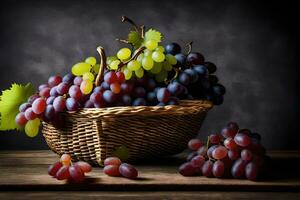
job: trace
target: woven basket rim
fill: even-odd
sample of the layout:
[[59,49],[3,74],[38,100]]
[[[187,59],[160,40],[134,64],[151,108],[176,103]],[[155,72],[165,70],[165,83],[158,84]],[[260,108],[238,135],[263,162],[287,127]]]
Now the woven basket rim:
[[103,117],[117,116],[119,117],[123,116],[138,115],[153,115],[172,114],[176,115],[189,114],[196,113],[209,110],[213,107],[213,103],[211,101],[203,100],[181,100],[179,105],[155,106],[119,106],[115,107],[97,108],[84,108],[77,111],[67,111],[63,113],[66,117],[79,118],[90,118],[88,119]]

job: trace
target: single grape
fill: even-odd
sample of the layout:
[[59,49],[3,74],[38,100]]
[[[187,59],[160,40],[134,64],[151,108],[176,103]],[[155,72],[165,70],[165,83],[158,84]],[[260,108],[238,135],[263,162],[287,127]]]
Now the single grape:
[[167,44],[165,47],[166,54],[170,54],[175,55],[180,53],[181,52],[181,48],[179,44],[175,43],[169,43],[171,44]]
[[129,95],[125,94],[122,96],[122,104],[125,106],[130,106],[131,104],[131,97]]
[[95,78],[93,74],[91,72],[87,72],[85,73],[84,73],[82,78],[84,79],[82,80],[91,80],[89,81],[93,82]]
[[119,165],[106,165],[103,170],[104,173],[109,176],[115,177],[119,177],[121,175],[119,169]]
[[138,70],[141,66],[141,65],[138,61],[134,60],[130,61],[127,65],[127,68],[132,71]]
[[153,50],[157,48],[158,44],[157,42],[153,40],[150,40],[145,43],[145,47],[150,50]]
[[76,64],[72,67],[72,71],[71,69],[73,75],[78,76],[82,76],[84,73],[89,72],[90,72],[90,71],[92,67],[89,63],[81,62]]
[[67,110],[71,111],[75,111],[78,110],[79,106],[79,104],[76,99],[72,98],[68,98],[66,101],[66,106]]
[[104,166],[111,165],[115,165],[120,166],[122,162],[118,157],[107,157],[104,161]]
[[93,66],[97,63],[95,62],[97,62],[95,57],[89,57],[85,59],[85,62]]
[[135,106],[146,106],[146,102],[144,98],[137,98],[133,101],[132,105]]
[[126,59],[130,58],[131,54],[131,50],[128,48],[124,48],[120,49],[117,53],[117,57],[121,60],[128,60]]
[[51,87],[53,87],[57,85],[62,82],[62,80],[61,76],[57,75],[53,76],[51,76],[48,80],[48,85]]
[[75,77],[73,81],[74,85],[80,86],[83,80],[82,77],[76,76],[78,77]]
[[90,97],[90,101],[93,103],[101,103],[103,99],[102,96],[103,95],[99,92],[93,92]]
[[229,138],[234,138],[235,134],[236,136],[237,131],[235,129],[228,127],[226,127],[222,129],[221,134],[224,136],[222,137]]
[[107,73],[104,75],[104,81],[109,84],[111,84],[117,82],[118,82],[118,78],[115,72],[113,71],[111,71]]
[[243,149],[241,152],[241,159],[245,161],[251,161],[253,156],[252,157],[252,152],[251,151],[247,149]]
[[43,113],[46,107],[46,100],[43,98],[39,98],[35,100],[32,105],[32,109],[34,113],[39,114]]
[[94,103],[90,100],[86,101],[84,104],[84,108],[94,108]]
[[65,97],[59,96],[57,97],[56,97],[53,103],[53,106],[56,112],[60,112],[64,110],[66,106],[66,102],[64,98]]
[[197,52],[192,52],[190,53],[189,53],[186,59],[186,62],[188,66],[197,65],[203,65],[204,63],[204,56],[201,54]]
[[134,87],[132,83],[128,82],[124,82],[126,83],[122,83],[121,86],[121,91],[126,94],[131,94],[131,92],[132,92]]
[[244,176],[245,172],[246,163],[241,159],[239,159],[235,161],[231,169],[231,175],[235,178],[242,178]]
[[125,76],[123,72],[117,71],[119,72],[116,72],[117,79],[120,84],[124,83],[125,81]]
[[41,84],[38,88],[39,92],[40,91],[45,88],[49,88],[48,84]]
[[210,147],[209,147],[207,151],[207,156],[210,158],[212,158],[212,154],[214,150],[218,147],[220,146],[218,145],[214,145]]
[[184,54],[178,53],[180,54],[176,54],[175,57],[177,61],[177,66],[183,67],[185,65],[186,61],[186,56]]
[[231,149],[233,150],[229,150],[228,153],[227,153],[230,160],[237,160],[240,156],[239,150],[237,149]]
[[81,182],[83,181],[85,176],[84,175],[84,174],[81,169],[78,165],[73,165],[69,167],[69,170],[70,176],[72,180],[72,181],[77,182]]
[[62,81],[62,82],[67,83],[69,85],[71,85],[73,83],[74,77],[71,73],[66,74],[63,78]]
[[220,84],[217,84],[213,86],[212,89],[214,95],[217,96],[221,96],[225,94],[226,90],[224,86]]
[[23,112],[19,112],[21,113],[18,113],[15,119],[17,125],[18,124],[20,126],[25,126],[25,124],[26,124],[28,120],[26,118],[24,113]]
[[56,176],[57,180],[64,180],[69,179],[70,175],[69,170],[69,166],[62,166],[57,172],[55,178]]
[[19,112],[25,112],[27,108],[31,107],[31,104],[26,102],[26,103],[21,104],[19,107]]
[[73,99],[79,100],[81,99],[82,95],[80,88],[76,85],[72,85],[69,89],[69,93],[70,97],[75,98]]
[[119,171],[121,175],[127,178],[132,179],[136,179],[138,176],[138,170],[137,172],[136,168],[129,164],[125,163],[121,164],[119,167]]
[[219,146],[212,151],[212,157],[215,159],[219,160],[225,158],[227,156],[227,152],[228,152],[226,148],[223,146]]
[[199,155],[201,155],[205,157],[207,156],[207,150],[206,146],[200,146],[202,147],[198,148],[197,153]]
[[93,83],[89,80],[83,80],[80,86],[80,89],[82,93],[86,95],[91,93],[93,89]]
[[220,143],[221,138],[220,137],[218,134],[212,134],[210,135],[209,136],[209,140],[211,144],[216,144]]
[[245,134],[239,133],[235,135],[234,140],[236,144],[242,147],[244,147],[248,146],[251,142],[251,141],[250,137]]
[[36,118],[37,116],[37,115],[33,110],[31,107],[27,109],[26,108],[25,114],[25,118],[28,120],[32,120]]
[[165,56],[164,53],[163,53],[159,51],[154,51],[152,54],[152,58],[154,61],[159,63],[164,61],[165,60]]
[[40,97],[38,94],[33,94],[35,95],[31,95],[28,99],[28,103],[31,104],[35,101],[33,100],[35,100]]
[[210,74],[214,73],[214,71],[215,73],[217,68],[216,65],[210,62],[206,62],[205,61],[204,66],[206,66]]
[[105,102],[110,103],[114,103],[116,99],[116,97],[113,93],[112,91],[108,90],[106,90],[103,94],[103,98]]
[[45,110],[44,112],[44,116],[47,121],[52,121],[54,119],[55,115],[55,110],[53,106],[54,105],[49,104],[51,105],[47,105]]
[[141,97],[139,98],[143,98],[146,94],[146,90],[142,87],[136,87],[135,89],[134,87],[133,94],[134,96],[138,98]]
[[179,168],[179,173],[184,176],[192,176],[196,174],[197,172],[195,167],[193,167],[193,165],[189,162],[182,164]]
[[170,93],[167,88],[160,88],[157,93],[156,95],[159,102],[163,102],[164,103],[168,102],[170,97]]
[[189,85],[191,80],[189,75],[183,72],[183,74],[182,72],[179,76],[179,82],[182,84],[187,86],[188,85]]
[[163,46],[159,46],[155,49],[156,51],[165,52],[165,48]]
[[60,161],[63,165],[67,165],[67,166],[71,165],[71,156],[68,154],[63,154],[60,159]]
[[223,176],[224,175],[225,167],[224,163],[222,161],[218,160],[213,164],[212,172],[215,177],[219,178]]
[[200,139],[191,139],[188,143],[188,147],[190,150],[197,151],[203,144]]
[[130,80],[132,76],[132,71],[130,70],[126,67],[123,72],[125,76],[126,81],[127,80]]
[[115,60],[111,62],[109,66],[111,68],[109,69],[116,70],[120,67],[119,66],[120,62],[121,64],[120,60]]
[[115,56],[111,56],[107,57],[107,65],[109,65],[114,61],[119,59]]
[[197,167],[201,168],[203,165],[205,161],[205,158],[201,155],[197,155],[191,159],[190,163],[191,163],[193,167]]
[[141,78],[144,76],[144,72],[143,68],[138,68],[140,69],[135,70],[135,73],[136,77]]
[[120,84],[116,82],[117,83],[112,83],[110,86],[111,91],[116,94],[120,93],[121,89],[121,88]]
[[51,88],[50,92],[50,96],[56,97],[60,94],[57,92],[57,86],[55,86]]
[[67,83],[63,82],[59,84],[56,89],[59,94],[62,95],[67,94],[69,89],[69,85]]
[[169,84],[167,88],[171,95],[173,96],[177,96],[182,92],[182,88],[180,83],[176,82],[173,82]]
[[79,166],[83,173],[87,173],[92,171],[92,166],[88,163],[83,161],[79,161],[77,162],[73,165]]
[[177,63],[176,57],[174,55],[168,54],[166,56],[167,63],[168,62],[172,65],[176,65]]
[[211,177],[212,176],[213,162],[209,160],[208,160],[203,164],[202,169],[202,174],[207,177]]
[[29,120],[26,124],[25,127],[25,131],[26,135],[30,137],[34,137],[38,134],[39,130],[40,120],[37,118],[33,120]]
[[236,148],[237,146],[234,140],[235,139],[229,138],[228,138],[224,140],[224,145],[226,148],[231,150]]
[[40,90],[39,94],[41,97],[48,98],[50,95],[50,91],[51,89],[47,87],[43,88],[42,90]]
[[188,74],[190,78],[190,82],[192,83],[196,83],[197,82],[199,78],[198,74],[195,70],[191,69],[186,69],[185,68],[184,73]]
[[48,174],[51,176],[55,177],[58,170],[63,166],[61,162],[57,162],[49,166],[48,170]]
[[247,179],[254,181],[257,179],[258,173],[258,167],[255,163],[251,162],[247,164],[245,170],[245,174]]
[[142,63],[142,59],[144,58],[144,54],[143,53],[139,54],[139,55],[136,60],[140,63]]
[[187,157],[186,156],[186,161],[190,162],[194,157],[198,155],[197,152],[193,151],[194,152],[189,153]]
[[149,91],[153,91],[154,90],[156,86],[156,81],[155,83],[154,79],[150,78],[148,80],[147,78],[146,89]]

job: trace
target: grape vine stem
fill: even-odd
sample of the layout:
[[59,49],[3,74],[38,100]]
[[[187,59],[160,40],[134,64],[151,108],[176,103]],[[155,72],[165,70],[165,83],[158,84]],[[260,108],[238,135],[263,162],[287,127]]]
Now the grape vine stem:
[[124,14],[122,17],[122,22],[127,22],[131,24],[138,33],[140,33],[139,29],[135,22],[126,16]]
[[106,67],[106,55],[103,47],[99,46],[98,48],[97,46],[97,50],[100,56],[100,65],[98,74],[95,81],[95,85],[98,86],[99,86],[102,79],[103,78],[104,70]]
[[192,49],[192,46],[193,42],[188,42],[190,43],[186,44],[187,48],[188,46],[187,55],[191,53]]

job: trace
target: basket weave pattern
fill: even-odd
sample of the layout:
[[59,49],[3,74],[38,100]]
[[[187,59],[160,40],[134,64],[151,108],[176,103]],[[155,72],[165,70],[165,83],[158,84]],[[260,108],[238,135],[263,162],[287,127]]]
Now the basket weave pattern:
[[185,149],[188,141],[192,138],[196,136],[199,130],[208,110],[213,106],[209,101],[192,100],[192,101],[185,100],[180,102],[180,105],[160,107],[156,106],[120,107],[113,107],[98,109],[85,109],[75,112],[66,112],[64,115],[64,126],[58,129],[51,124],[43,122],[43,134],[51,150],[60,155],[67,153],[71,155],[73,160],[83,160],[97,165],[101,165],[106,157],[112,156],[114,149],[124,144],[129,150],[129,160],[143,159],[156,156],[162,156],[175,154]]

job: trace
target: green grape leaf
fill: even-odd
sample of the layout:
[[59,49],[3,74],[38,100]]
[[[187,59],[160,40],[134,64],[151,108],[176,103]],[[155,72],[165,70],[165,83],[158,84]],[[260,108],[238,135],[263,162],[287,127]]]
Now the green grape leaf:
[[128,35],[128,39],[127,39],[129,43],[131,43],[136,49],[140,47],[143,41],[143,40],[140,35],[137,31],[130,31],[130,33]]
[[124,145],[122,145],[114,149],[113,153],[113,157],[114,156],[118,157],[121,161],[126,161],[128,159],[129,155],[129,149]]
[[16,116],[19,112],[19,106],[23,103],[27,101],[28,97],[30,97],[34,92],[33,86],[29,83],[26,85],[20,85],[15,83],[10,87],[12,88],[2,91],[2,95],[0,97],[0,130],[12,130],[16,129],[20,130],[21,128],[15,122],[15,118]]
[[160,41],[161,43],[162,35],[162,34],[156,30],[154,29],[149,29],[145,34],[145,41],[143,42],[146,42],[150,40],[153,40],[159,43]]

